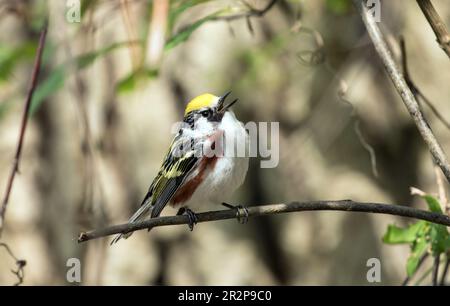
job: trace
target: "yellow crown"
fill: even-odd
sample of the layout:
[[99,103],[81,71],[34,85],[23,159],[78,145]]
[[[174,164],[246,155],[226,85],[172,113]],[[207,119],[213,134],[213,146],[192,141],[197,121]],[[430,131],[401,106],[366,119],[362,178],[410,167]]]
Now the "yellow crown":
[[204,107],[208,107],[210,106],[216,101],[217,97],[211,94],[207,93],[200,95],[191,100],[187,105],[185,111],[185,115],[192,111],[194,111],[200,109]]

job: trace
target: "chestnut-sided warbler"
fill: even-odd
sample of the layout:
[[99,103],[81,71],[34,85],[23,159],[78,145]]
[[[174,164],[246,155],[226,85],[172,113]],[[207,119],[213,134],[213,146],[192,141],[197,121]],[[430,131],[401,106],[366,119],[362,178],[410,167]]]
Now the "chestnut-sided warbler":
[[[189,226],[191,230],[197,221],[194,211],[214,208],[221,204],[229,208],[238,208],[238,216],[244,211],[246,221],[248,216],[246,209],[240,206],[233,206],[224,202],[244,181],[248,168],[248,156],[240,150],[241,154],[237,154],[235,148],[248,148],[248,135],[242,123],[236,119],[235,115],[230,109],[237,99],[226,105],[225,101],[230,92],[220,97],[209,94],[203,94],[190,101],[186,107],[183,121],[166,155],[159,171],[142,202],[141,206],[129,220],[129,223],[157,217],[168,203],[179,210],[177,214],[187,214],[189,218]],[[112,244],[123,238],[129,237],[131,233],[117,235],[110,244]]]

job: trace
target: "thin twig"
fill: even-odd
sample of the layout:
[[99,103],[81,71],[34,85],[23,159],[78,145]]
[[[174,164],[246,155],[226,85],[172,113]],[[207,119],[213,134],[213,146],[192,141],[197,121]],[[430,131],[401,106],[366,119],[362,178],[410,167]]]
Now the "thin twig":
[[438,255],[434,257],[434,261],[432,275],[432,284],[433,286],[437,286],[439,270],[440,256],[441,255]]
[[357,136],[359,141],[362,146],[369,154],[371,165],[372,173],[377,179],[378,177],[377,162],[375,150],[368,142],[364,137],[361,131],[360,124],[360,119],[355,106],[346,98],[347,92],[347,86],[345,82],[339,78],[340,84],[340,88],[338,92],[338,96],[340,100],[346,104],[351,108],[351,112],[350,116],[354,119],[354,130]]
[[440,167],[449,183],[450,183],[450,166],[446,155],[433,133],[429,125],[420,109],[419,105],[403,76],[398,68],[388,47],[385,39],[378,26],[378,25],[373,16],[369,11],[364,0],[352,0],[360,13],[363,21],[376,50],[394,86],[400,95],[410,115],[414,121],[423,139],[427,145],[432,156],[436,164]]
[[433,6],[430,0],[416,0],[419,6],[433,30],[436,36],[438,42],[440,46],[448,56],[450,59],[450,35],[447,29],[445,24]]
[[307,66],[311,66],[319,64],[325,64],[324,67],[337,79],[339,87],[337,94],[340,101],[348,106],[351,110],[350,116],[354,122],[353,127],[359,141],[362,146],[369,154],[371,164],[372,174],[378,179],[377,163],[376,154],[374,149],[365,138],[360,127],[360,118],[356,108],[347,98],[348,85],[345,80],[340,77],[337,71],[331,66],[327,60],[324,43],[324,40],[322,36],[317,30],[306,28],[298,21],[291,29],[292,32],[297,33],[304,32],[312,35],[316,46],[316,48],[312,50],[304,50],[297,52],[297,56],[301,63]]
[[34,91],[36,87],[41,64],[41,60],[46,38],[47,30],[47,24],[45,24],[43,29],[41,32],[33,70],[30,84],[22,117],[21,130],[20,128],[19,138],[15,155],[13,162],[13,166],[10,175],[7,185],[6,190],[0,210],[0,237],[4,226],[4,220],[7,206],[10,194],[12,189],[13,183],[15,176],[19,171],[19,165],[25,133],[26,128],[28,120],[31,103]]
[[15,261],[17,266],[17,270],[11,270],[12,273],[18,278],[18,282],[14,284],[14,286],[18,286],[22,284],[23,283],[24,275],[24,268],[26,264],[26,261],[21,259],[18,259],[14,254],[6,243],[0,243],[0,247],[4,247],[8,253]]
[[[293,202],[286,204],[276,204],[248,207],[248,216],[251,217],[303,211],[323,211],[321,210],[334,211],[361,212],[380,214],[387,214],[413,218],[423,220],[442,225],[450,226],[450,217],[445,215],[412,208],[407,206],[384,204],[355,202],[351,200],[342,200],[338,201],[321,201]],[[119,233],[127,233],[139,230],[152,228],[161,226],[187,224],[189,223],[189,218],[185,215],[154,218],[140,222],[115,225],[101,229],[79,233],[78,242],[82,242]],[[238,217],[236,210],[221,210],[217,211],[206,212],[197,214],[198,222],[205,222],[229,219],[233,219]]]
[[425,279],[431,274],[433,270],[433,266],[432,266],[427,269],[426,270],[414,284],[414,286],[418,286],[422,284]]
[[[422,266],[429,254],[430,253],[426,253],[422,255],[422,256],[419,260],[419,262],[417,266],[416,272],[418,271],[421,266]],[[407,286],[412,277],[407,276],[403,282],[402,281],[402,286]]]
[[404,37],[400,37],[400,46],[402,57],[402,68],[404,77],[407,84],[411,90],[415,97],[418,102],[419,98],[426,104],[438,119],[446,128],[450,130],[450,124],[438,110],[430,100],[423,94],[412,80],[409,71],[407,58],[406,47]]
[[439,201],[441,205],[442,211],[445,212],[447,211],[448,203],[448,201],[446,189],[444,185],[444,182],[442,173],[436,165],[434,165],[435,174],[436,178],[436,183],[438,187],[438,195]]
[[[432,103],[429,99],[427,99],[415,84],[412,80],[409,72],[405,40],[403,36],[400,36],[400,41],[401,57],[403,74],[406,82],[411,89],[413,94],[418,102],[420,97],[430,108],[432,111],[441,122],[443,124],[450,130],[450,123],[446,120]],[[450,210],[450,206],[448,201],[447,196],[442,177],[442,173],[437,165],[434,165],[435,174],[438,187],[438,191],[439,197],[440,202],[444,211],[448,213]]]
[[445,265],[440,282],[440,286],[444,286],[445,284],[446,279],[448,271],[449,271],[450,261],[450,252],[448,252],[447,255],[447,259]]

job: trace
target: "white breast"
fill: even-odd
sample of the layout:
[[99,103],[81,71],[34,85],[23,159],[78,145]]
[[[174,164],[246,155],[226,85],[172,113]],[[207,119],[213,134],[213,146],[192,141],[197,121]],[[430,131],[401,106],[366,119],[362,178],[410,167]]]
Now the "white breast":
[[[224,116],[218,128],[224,131],[224,137],[226,146],[224,156],[218,158],[214,168],[206,175],[203,181],[198,187],[189,201],[184,204],[196,212],[200,210],[217,209],[222,202],[227,202],[238,187],[244,182],[248,167],[248,154],[245,154],[248,147],[248,135],[242,123],[236,119],[235,115],[231,111],[227,111]],[[240,155],[236,157],[236,148],[243,148],[244,156]],[[233,148],[230,148],[229,144],[235,144]]]

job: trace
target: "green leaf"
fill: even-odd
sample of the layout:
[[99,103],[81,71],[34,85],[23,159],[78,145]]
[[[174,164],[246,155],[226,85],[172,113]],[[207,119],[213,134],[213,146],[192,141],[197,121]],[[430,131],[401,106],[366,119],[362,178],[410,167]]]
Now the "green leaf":
[[213,19],[214,18],[223,11],[221,10],[220,10],[197,21],[188,26],[170,38],[167,42],[165,46],[165,50],[167,51],[175,47],[189,38],[193,32],[206,22]]
[[35,42],[27,42],[17,47],[13,48],[6,46],[0,46],[0,81],[6,81],[14,70],[16,66],[24,60],[31,60],[34,56],[37,46]]
[[98,0],[82,0],[80,9],[81,19],[87,11],[87,10],[91,8],[94,9],[97,4]]
[[437,199],[430,195],[426,195],[422,197],[426,200],[430,211],[437,213],[443,213],[439,202]]
[[413,224],[406,228],[401,228],[394,225],[389,225],[387,231],[383,237],[383,243],[393,244],[412,243],[417,239],[417,237],[423,230],[426,225],[426,221],[420,221]]
[[116,91],[119,93],[124,93],[129,92],[135,89],[138,83],[146,79],[151,79],[157,76],[159,71],[155,70],[141,69],[131,73],[121,80],[120,80],[116,86]]
[[411,245],[411,253],[407,261],[406,269],[408,276],[412,276],[417,269],[420,259],[424,255],[428,248],[429,243],[427,239],[427,234],[430,228],[428,222],[424,221],[419,221],[406,228],[401,228],[394,225],[389,225],[388,229],[386,233],[383,238],[383,242],[392,244],[407,243]]
[[[414,224],[406,228],[401,228],[393,225],[389,225],[388,229],[383,238],[384,243],[409,243],[411,246],[411,253],[407,261],[406,269],[409,277],[411,277],[417,270],[420,260],[429,249],[434,256],[444,253],[450,250],[450,235],[447,229],[444,225],[436,224],[425,221],[419,221]],[[421,195],[427,203],[430,211],[437,213],[442,213],[441,205],[437,199],[430,195]]]
[[429,233],[431,244],[431,249],[434,256],[447,252],[450,248],[450,236],[448,232],[446,227],[443,225],[441,225],[430,223],[430,233]]
[[116,86],[116,91],[120,93],[123,93],[131,91],[136,87],[137,80],[137,76],[134,72],[124,77],[126,78],[121,79]]
[[39,83],[35,91],[31,102],[30,111],[31,116],[38,109],[45,100],[48,97],[63,87],[65,80],[65,72],[64,67],[60,66],[53,71],[43,82]]
[[327,4],[327,8],[336,14],[344,14],[348,12],[350,10],[351,4],[350,0],[327,0],[326,3]]
[[[447,229],[444,225],[430,223],[430,229],[429,236],[430,238],[431,250],[434,256],[444,253],[450,249],[450,237],[449,233]],[[423,196],[427,203],[430,211],[442,214],[443,212],[440,203],[436,198],[432,196],[427,194],[427,195]]]
[[184,12],[188,9],[196,5],[210,1],[208,0],[186,0],[188,1],[184,1],[176,2],[173,4],[169,14],[168,23],[169,27],[168,25],[169,30],[171,30],[176,21],[177,18]]
[[426,252],[428,247],[428,243],[425,238],[426,237],[419,237],[414,244],[412,248],[412,251],[407,261],[406,269],[407,271],[407,276],[412,277],[416,271],[421,258]]

